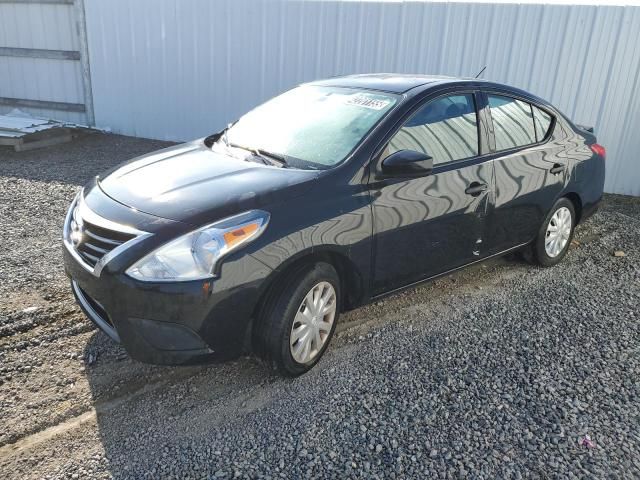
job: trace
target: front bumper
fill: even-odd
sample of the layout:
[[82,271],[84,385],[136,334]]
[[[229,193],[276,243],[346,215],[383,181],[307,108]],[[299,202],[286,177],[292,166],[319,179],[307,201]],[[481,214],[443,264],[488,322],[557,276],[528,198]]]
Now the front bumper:
[[122,344],[131,357],[147,363],[172,365],[200,363],[237,357],[246,350],[250,320],[265,280],[271,270],[250,255],[239,255],[224,261],[219,277],[213,279],[171,283],[155,283],[139,282],[121,273],[111,271],[107,264],[98,277],[86,270],[68,250],[64,248],[65,271],[71,279],[73,293],[78,303],[89,319],[114,340]]

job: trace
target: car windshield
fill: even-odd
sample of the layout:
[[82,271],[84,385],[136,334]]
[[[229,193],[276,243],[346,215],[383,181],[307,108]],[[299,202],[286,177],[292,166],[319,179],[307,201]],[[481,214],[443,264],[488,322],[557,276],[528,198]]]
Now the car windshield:
[[289,165],[298,168],[324,169],[332,167],[345,159],[372,128],[397,102],[397,96],[384,93],[346,88],[313,86],[300,86],[272,99],[241,117],[226,133],[222,140],[227,145],[282,159]]

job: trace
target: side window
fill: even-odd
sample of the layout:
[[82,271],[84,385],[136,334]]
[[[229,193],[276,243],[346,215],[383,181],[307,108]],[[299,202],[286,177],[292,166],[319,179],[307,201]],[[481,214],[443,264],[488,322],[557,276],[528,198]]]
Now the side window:
[[540,141],[545,138],[548,133],[551,123],[552,119],[551,115],[540,109],[534,106],[532,106],[536,135],[537,141]]
[[426,153],[434,159],[434,164],[438,164],[471,157],[478,155],[478,129],[474,98],[472,94],[466,94],[442,97],[430,102],[415,113],[393,137],[387,147],[386,154],[391,154],[401,150],[412,150]]
[[535,131],[531,105],[525,102],[508,97],[488,94],[488,97],[495,137],[496,147],[497,151],[528,145],[536,142]]

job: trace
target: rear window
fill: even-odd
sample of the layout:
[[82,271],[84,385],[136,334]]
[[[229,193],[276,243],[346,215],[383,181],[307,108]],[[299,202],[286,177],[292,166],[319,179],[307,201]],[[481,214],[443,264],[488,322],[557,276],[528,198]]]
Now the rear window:
[[493,123],[496,146],[496,150],[499,151],[528,145],[536,143],[536,135],[531,105],[525,102],[508,97],[495,95],[488,95],[489,104]]

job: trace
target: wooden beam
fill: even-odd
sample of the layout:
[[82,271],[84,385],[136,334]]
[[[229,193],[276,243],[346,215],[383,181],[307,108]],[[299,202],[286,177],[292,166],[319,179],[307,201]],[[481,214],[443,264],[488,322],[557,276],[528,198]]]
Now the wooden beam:
[[45,49],[24,48],[12,47],[0,47],[0,56],[24,57],[49,59],[68,60],[80,60],[80,52],[78,51],[57,50]]
[[87,122],[88,126],[95,126],[95,121],[91,74],[90,69],[89,55],[85,9],[84,0],[77,0],[74,8],[76,13],[78,38],[80,46],[80,64],[82,73],[83,85],[84,103],[86,112]]
[[74,0],[0,0],[0,4],[7,4],[11,3],[16,4],[52,4],[69,5],[73,5]]
[[39,100],[24,99],[5,97],[0,97],[0,105],[4,105],[12,107],[19,107],[34,108],[65,111],[72,112],[79,112],[84,113],[86,109],[84,104]]
[[14,150],[18,152],[47,147],[63,143],[69,142],[74,138],[70,130],[66,128],[53,128],[51,129],[26,135],[20,138],[20,142],[16,142],[14,145]]

